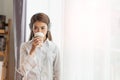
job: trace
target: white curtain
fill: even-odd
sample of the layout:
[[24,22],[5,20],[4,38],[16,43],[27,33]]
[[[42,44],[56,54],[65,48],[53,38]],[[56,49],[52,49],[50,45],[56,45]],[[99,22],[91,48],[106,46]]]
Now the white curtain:
[[64,7],[65,10],[64,11],[65,15],[64,16],[65,21],[64,27],[64,31],[65,37],[64,35],[63,60],[63,80],[120,80],[120,68],[119,70],[120,64],[120,43],[120,17],[120,1],[118,0],[65,0]]

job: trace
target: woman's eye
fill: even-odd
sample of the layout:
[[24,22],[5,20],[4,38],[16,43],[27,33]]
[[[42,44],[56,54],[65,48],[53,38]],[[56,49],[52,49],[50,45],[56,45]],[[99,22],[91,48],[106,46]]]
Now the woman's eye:
[[41,29],[45,29],[43,26]]
[[35,31],[37,28],[38,27],[34,27]]

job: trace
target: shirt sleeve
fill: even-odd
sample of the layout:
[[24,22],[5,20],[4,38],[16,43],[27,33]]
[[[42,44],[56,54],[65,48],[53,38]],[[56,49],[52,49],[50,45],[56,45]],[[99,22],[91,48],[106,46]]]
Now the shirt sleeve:
[[53,72],[54,70],[53,75],[53,80],[60,80],[60,56],[58,48],[56,46],[55,50],[56,56],[54,60],[53,67]]
[[31,69],[32,71],[32,67],[33,69],[36,65],[36,63],[33,56],[29,55],[29,53],[26,49],[25,44],[22,44],[20,48],[20,65],[19,70],[24,77]]

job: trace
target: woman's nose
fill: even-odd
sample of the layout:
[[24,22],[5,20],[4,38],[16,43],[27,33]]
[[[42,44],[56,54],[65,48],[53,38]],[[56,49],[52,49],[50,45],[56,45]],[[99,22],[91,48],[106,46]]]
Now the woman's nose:
[[41,28],[38,28],[37,32],[41,32]]

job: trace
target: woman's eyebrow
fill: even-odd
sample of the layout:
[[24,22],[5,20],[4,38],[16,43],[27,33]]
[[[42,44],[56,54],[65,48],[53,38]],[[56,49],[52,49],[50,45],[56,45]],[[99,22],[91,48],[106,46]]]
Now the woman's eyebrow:
[[33,25],[35,26],[33,27],[46,27],[44,25],[42,26]]
[[34,27],[46,27],[44,26],[38,26],[34,25]]
[[42,26],[40,27],[44,27],[46,26]]
[[39,26],[33,25],[34,27],[38,27]]

